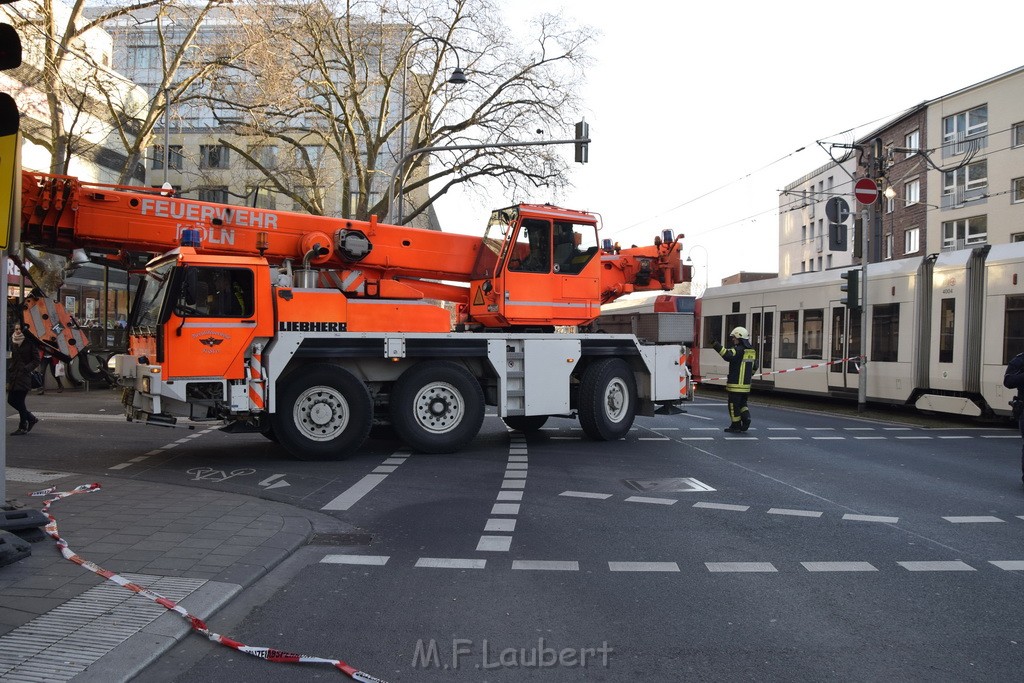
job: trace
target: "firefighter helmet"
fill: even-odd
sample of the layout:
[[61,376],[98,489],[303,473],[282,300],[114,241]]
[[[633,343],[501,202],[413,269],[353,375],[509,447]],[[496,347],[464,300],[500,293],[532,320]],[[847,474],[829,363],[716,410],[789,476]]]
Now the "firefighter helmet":
[[730,336],[739,339],[749,339],[748,331],[743,327],[736,327],[730,332]]

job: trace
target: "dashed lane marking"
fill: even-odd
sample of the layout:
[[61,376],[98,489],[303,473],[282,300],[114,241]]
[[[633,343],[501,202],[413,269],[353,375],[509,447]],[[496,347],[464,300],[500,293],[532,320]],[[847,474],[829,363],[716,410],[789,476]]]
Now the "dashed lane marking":
[[596,499],[605,500],[612,497],[612,494],[592,493],[588,492],[570,491],[565,491],[559,494],[560,496],[569,497],[573,497],[591,499]]
[[1009,571],[1024,571],[1024,561],[1018,560],[1006,560],[1002,561],[990,561],[991,564],[1001,569]]
[[947,516],[942,519],[955,524],[984,523],[1002,523],[1005,521],[995,516]]
[[804,517],[818,518],[822,516],[823,513],[819,511],[815,511],[794,509],[788,509],[772,508],[767,511],[768,514]]
[[514,560],[512,566],[512,570],[528,570],[551,571],[579,571],[579,563],[576,561],[556,561],[534,560]]
[[871,522],[890,523],[894,524],[899,522],[899,517],[880,516],[857,514],[844,514],[842,520],[853,521]]
[[704,562],[709,572],[716,573],[729,573],[733,572],[744,573],[774,573],[778,571],[771,562]]
[[749,510],[751,506],[744,505],[704,502],[697,502],[691,507],[699,508],[723,510],[745,512]]
[[809,572],[874,572],[879,570],[868,562],[800,562]]
[[666,505],[672,505],[676,503],[677,499],[656,498],[652,497],[634,496],[630,496],[625,499],[626,502],[631,502]]
[[396,467],[407,461],[411,454],[404,451],[399,451],[390,456],[372,473],[365,476],[321,508],[321,510],[334,510],[343,511],[348,510],[357,503],[383,481],[395,470],[384,472],[379,469],[383,467]]
[[901,561],[896,563],[909,571],[976,571],[976,569],[959,560],[954,561]]
[[680,568],[676,562],[612,562],[608,562],[609,570],[613,572],[679,572]]
[[512,536],[496,536],[482,535],[479,540],[476,550],[486,552],[507,552],[511,549]]
[[419,558],[414,567],[425,568],[462,569],[485,569],[487,560],[481,559],[437,558]]

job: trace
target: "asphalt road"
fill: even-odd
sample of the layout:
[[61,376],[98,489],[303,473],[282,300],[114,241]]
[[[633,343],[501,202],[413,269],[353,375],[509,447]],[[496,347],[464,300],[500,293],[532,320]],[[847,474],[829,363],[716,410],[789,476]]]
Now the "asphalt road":
[[[719,399],[702,397],[682,416],[639,419],[629,438],[609,444],[587,441],[574,420],[551,420],[543,431],[522,438],[489,416],[480,436],[463,453],[443,456],[409,454],[393,441],[375,438],[361,454],[337,464],[291,461],[262,437],[146,429],[111,423],[68,426],[69,440],[99,429],[101,448],[80,446],[77,471],[244,492],[331,514],[360,530],[343,538],[319,537],[210,622],[210,627],[246,644],[341,659],[387,681],[1014,680],[1024,664],[1024,620],[1014,597],[1024,584],[1024,493],[1020,481],[1020,436],[1003,426],[940,421],[929,426],[755,403],[753,428],[746,435],[724,435],[725,406]],[[273,664],[191,637],[137,678],[146,681],[309,681],[345,678],[324,664]],[[52,448],[18,456],[18,465],[44,466],[61,460]]]

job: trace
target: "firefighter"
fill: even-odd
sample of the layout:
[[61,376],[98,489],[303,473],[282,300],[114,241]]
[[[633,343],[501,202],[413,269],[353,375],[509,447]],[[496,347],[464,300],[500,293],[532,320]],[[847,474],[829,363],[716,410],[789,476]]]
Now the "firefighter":
[[731,424],[724,431],[730,433],[747,432],[751,423],[750,411],[747,406],[747,399],[750,392],[751,379],[756,368],[756,352],[750,343],[748,331],[743,327],[735,327],[730,333],[730,347],[723,347],[717,340],[712,346],[729,364],[726,389],[728,397],[728,405]]

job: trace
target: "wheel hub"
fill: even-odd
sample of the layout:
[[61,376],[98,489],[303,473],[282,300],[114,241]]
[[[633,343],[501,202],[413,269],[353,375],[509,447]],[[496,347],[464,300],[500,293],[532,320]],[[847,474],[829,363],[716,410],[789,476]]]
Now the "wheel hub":
[[350,416],[350,409],[347,401],[341,393],[330,387],[319,386],[310,388],[303,392],[295,403],[293,416],[296,425],[305,437],[317,441],[325,441],[334,438],[348,427]]
[[423,387],[417,396],[414,407],[416,419],[423,428],[436,433],[443,433],[454,429],[461,421],[465,412],[461,397],[457,390],[452,385],[445,383],[438,383]]

